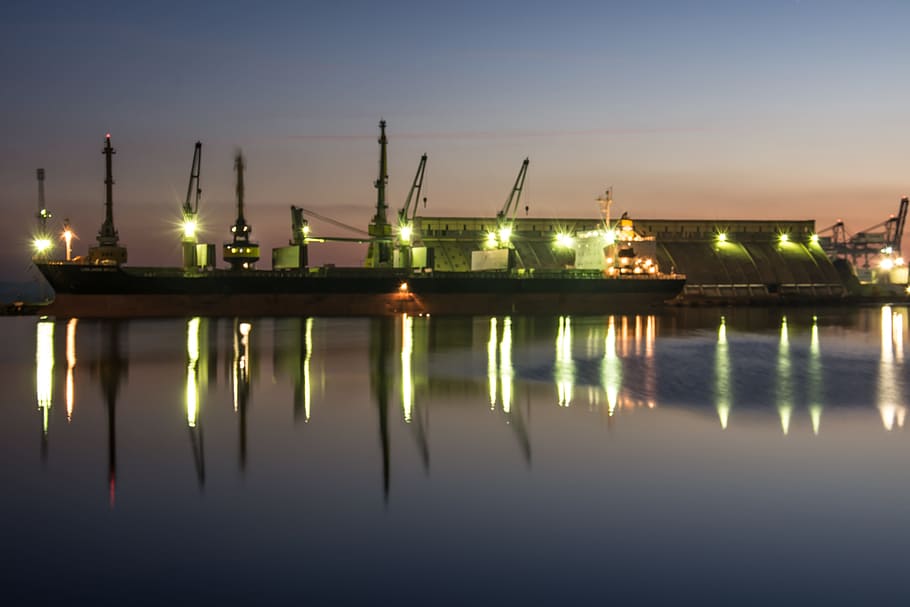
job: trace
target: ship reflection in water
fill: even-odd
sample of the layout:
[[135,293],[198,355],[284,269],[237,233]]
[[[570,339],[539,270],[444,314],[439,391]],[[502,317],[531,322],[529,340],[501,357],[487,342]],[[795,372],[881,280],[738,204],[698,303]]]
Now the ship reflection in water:
[[[774,356],[766,359],[767,333],[744,332],[731,335],[727,315],[719,315],[713,352],[696,335],[679,342],[678,320],[653,316],[559,317],[551,319],[496,317],[473,319],[414,317],[406,314],[394,319],[369,319],[368,359],[371,371],[368,392],[378,409],[382,457],[387,457],[389,434],[387,417],[393,389],[400,395],[401,420],[414,433],[425,466],[429,469],[428,413],[433,400],[458,396],[464,408],[480,402],[482,380],[472,373],[480,341],[485,341],[486,383],[490,412],[500,411],[507,424],[516,424],[526,459],[530,463],[530,441],[523,416],[530,416],[532,398],[537,406],[569,407],[580,404],[587,413],[599,411],[608,418],[636,409],[679,408],[701,413],[700,399],[712,389],[674,395],[658,387],[660,357],[658,327],[661,321],[673,347],[697,345],[713,362],[713,398],[721,429],[728,430],[737,392],[743,405],[761,421],[765,402],[773,404],[782,433],[789,436],[793,412],[804,409],[814,436],[820,432],[826,387],[818,316],[812,315],[800,330],[807,334],[803,344],[791,345],[788,315],[780,315]],[[226,354],[232,408],[237,420],[239,467],[246,467],[248,414],[253,395],[251,334],[256,323],[272,331],[272,374],[292,376],[291,419],[311,422],[316,391],[316,406],[334,406],[324,399],[328,367],[345,361],[346,351],[332,352],[337,341],[334,324],[351,330],[351,322],[312,318],[229,321],[195,317],[185,323],[186,354],[184,407],[198,483],[205,485],[202,407],[217,371],[218,344],[215,327],[220,323],[230,328],[230,349]],[[860,400],[836,403],[863,411],[874,394],[884,430],[903,429],[906,412],[902,393],[904,313],[885,305],[881,310],[877,381],[853,390]],[[102,404],[107,410],[111,491],[116,483],[116,402],[128,365],[121,343],[129,322],[97,321],[91,325],[100,332],[101,351],[89,370],[101,383]],[[36,323],[35,386],[41,429],[41,450],[46,457],[55,378],[55,322],[44,318]],[[64,323],[66,367],[64,390],[66,422],[71,422],[75,411],[76,318]],[[754,376],[759,358],[767,365],[773,358],[772,393],[759,386],[737,385],[735,366],[748,366]],[[700,384],[698,376],[685,377],[702,363],[696,358],[677,362],[682,368],[662,370],[667,383]],[[554,333],[555,348],[550,362],[541,350],[543,335]],[[730,343],[755,352],[735,363]],[[832,337],[843,346],[847,326],[832,325]],[[516,402],[516,378],[523,388],[525,413]],[[543,366],[551,366],[552,386],[548,389]],[[515,348],[523,352],[517,369],[513,361]],[[516,345],[512,334],[517,324],[519,339]],[[634,368],[634,373],[624,372],[624,363]],[[325,340],[314,346],[314,334]],[[319,371],[314,389],[314,367]],[[829,395],[842,402],[843,395]],[[806,369],[793,371],[801,363]]]
[[[34,337],[32,400],[38,411],[16,408],[8,398],[2,410],[9,461],[23,461],[20,468],[6,467],[5,483],[19,483],[19,474],[29,474],[35,494],[22,493],[3,513],[25,512],[36,495],[55,496],[104,528],[114,522],[98,518],[98,511],[126,512],[128,517],[151,516],[150,529],[139,544],[155,544],[150,536],[162,532],[163,513],[183,513],[207,529],[203,512],[237,517],[243,511],[260,521],[270,534],[297,509],[341,533],[335,536],[306,524],[315,545],[337,556],[340,548],[325,548],[346,533],[338,525],[354,525],[369,554],[380,553],[384,526],[398,526],[397,511],[450,551],[434,555],[451,565],[459,552],[451,546],[515,555],[494,528],[479,522],[481,503],[491,499],[491,517],[522,509],[529,518],[508,528],[539,529],[531,519],[556,527],[543,535],[565,557],[562,536],[595,542],[608,528],[633,552],[637,535],[588,519],[592,537],[557,521],[573,512],[592,514],[594,505],[644,514],[632,516],[633,522],[675,515],[691,517],[689,532],[666,522],[659,528],[707,543],[710,560],[721,563],[726,544],[713,544],[700,533],[718,524],[763,555],[772,548],[757,536],[727,526],[748,506],[760,527],[807,510],[846,500],[828,521],[862,506],[854,496],[865,491],[872,501],[887,495],[896,508],[910,506],[910,443],[889,440],[905,426],[904,345],[907,309],[889,307],[833,312],[806,309],[676,310],[659,315],[369,318],[199,319],[181,321],[40,320],[14,329]],[[7,386],[28,386],[25,360],[2,367]],[[769,503],[795,491],[802,504],[794,510]],[[256,525],[250,522],[237,541],[256,547]],[[712,522],[713,495],[733,509]],[[862,535],[846,534],[850,546],[862,547]],[[813,528],[820,538],[830,531],[820,521]],[[880,470],[903,479],[897,489]],[[810,476],[827,477],[827,485],[814,485]],[[97,509],[96,496],[105,495],[106,509]],[[328,579],[341,573],[322,563]],[[106,491],[98,481],[105,460]],[[447,516],[445,531],[431,527]],[[807,493],[800,483],[813,485],[819,493]]]

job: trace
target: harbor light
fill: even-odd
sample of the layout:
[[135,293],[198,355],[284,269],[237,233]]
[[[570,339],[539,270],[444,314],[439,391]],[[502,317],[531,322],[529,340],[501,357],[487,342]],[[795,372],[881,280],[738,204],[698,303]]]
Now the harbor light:
[[494,232],[488,232],[486,239],[486,246],[490,248],[495,248],[497,245],[497,234]]
[[818,234],[812,234],[810,237],[810,243],[813,244],[818,244],[819,242],[819,238]]
[[185,238],[190,239],[195,238],[197,228],[197,224],[195,219],[186,218],[183,223],[183,233]]
[[37,254],[42,254],[47,252],[52,248],[52,243],[50,239],[45,237],[36,237],[33,241],[33,245],[34,249]]
[[879,263],[879,267],[883,270],[887,271],[891,270],[894,266],[894,261],[889,257],[884,257]]
[[409,286],[407,282],[402,282],[399,286],[399,291],[403,293],[405,293],[409,291]]
[[66,251],[66,260],[71,262],[72,252],[72,241],[74,234],[71,228],[67,224],[63,231],[62,236],[65,243]]
[[605,232],[605,241],[607,245],[613,245],[616,241],[616,237],[615,233],[611,228]]
[[501,244],[506,245],[510,242],[512,231],[512,226],[507,225],[500,227],[499,232],[499,240]]
[[720,243],[726,243],[728,238],[726,233],[722,232],[721,232],[717,234],[717,241]]
[[779,236],[779,241],[781,244],[785,244],[789,242],[789,235],[786,233],[781,233]]
[[574,240],[572,236],[568,234],[564,233],[557,233],[556,238],[556,246],[563,248],[571,248],[574,244]]
[[405,224],[400,226],[399,233],[399,237],[401,242],[405,244],[409,244],[412,234],[412,226]]

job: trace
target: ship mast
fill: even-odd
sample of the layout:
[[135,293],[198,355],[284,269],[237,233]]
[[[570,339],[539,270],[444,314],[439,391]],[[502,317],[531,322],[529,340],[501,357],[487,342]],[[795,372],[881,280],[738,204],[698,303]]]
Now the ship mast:
[[37,221],[37,231],[34,237],[33,242],[34,254],[36,259],[41,259],[50,254],[53,246],[53,242],[48,232],[47,227],[48,221],[52,216],[50,212],[46,209],[45,203],[44,186],[45,170],[39,167],[36,172],[38,183],[38,211],[36,215]]
[[36,170],[38,185],[38,211],[37,215],[39,231],[44,236],[47,232],[47,222],[52,217],[51,213],[47,210],[45,203],[45,187],[44,189],[45,172],[45,168],[39,168]]
[[381,130],[381,134],[379,139],[380,151],[379,176],[374,185],[377,190],[377,197],[376,214],[373,219],[373,223],[377,225],[383,225],[387,223],[387,219],[386,186],[388,182],[387,161],[387,145],[388,141],[385,132],[386,122],[382,119],[379,125]]
[[376,212],[368,229],[369,234],[372,238],[369,247],[365,264],[368,267],[386,267],[390,265],[392,256],[391,235],[391,226],[388,222],[387,217],[386,187],[388,183],[387,158],[387,139],[385,131],[386,124],[385,120],[381,120],[379,124],[381,133],[378,142],[380,146],[379,178],[374,182],[374,186],[377,190]]
[[112,187],[114,183],[112,176],[112,156],[115,152],[111,145],[111,137],[108,133],[105,139],[105,147],[102,152],[106,158],[106,177],[105,182],[106,188],[105,219],[102,225],[97,238],[98,242],[101,247],[114,247],[118,246],[118,234],[114,226],[113,217]]
[[108,132],[105,139],[105,146],[102,152],[106,158],[106,175],[105,184],[106,188],[105,219],[97,235],[98,246],[89,248],[89,261],[94,264],[115,265],[125,263],[127,259],[127,251],[125,247],[119,246],[119,240],[117,231],[114,226],[113,217],[113,197],[112,156],[115,152],[111,145],[111,136]]

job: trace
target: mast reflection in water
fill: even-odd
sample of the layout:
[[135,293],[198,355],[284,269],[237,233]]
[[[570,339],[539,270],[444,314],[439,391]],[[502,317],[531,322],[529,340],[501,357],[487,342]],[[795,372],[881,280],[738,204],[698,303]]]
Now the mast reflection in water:
[[113,508],[116,502],[117,482],[117,410],[118,398],[122,380],[128,375],[128,360],[123,352],[122,333],[125,323],[118,321],[102,321],[100,325],[102,347],[99,360],[95,364],[93,370],[99,380],[107,417],[108,475],[109,506]]
[[[891,524],[910,503],[904,470],[910,447],[901,437],[906,415],[904,353],[906,307],[828,313],[805,309],[674,310],[663,315],[443,318],[402,315],[368,319],[296,318],[217,321],[203,318],[173,321],[8,320],[15,339],[33,341],[36,349],[5,369],[17,405],[0,409],[10,496],[2,506],[24,557],[8,571],[28,580],[38,550],[21,550],[22,537],[55,549],[41,553],[67,581],[63,588],[80,588],[74,579],[110,565],[109,557],[87,548],[86,537],[139,565],[127,574],[131,588],[178,590],[221,587],[229,599],[251,576],[260,584],[268,578],[280,596],[301,578],[316,598],[373,599],[342,583],[353,571],[370,579],[365,589],[390,578],[410,555],[414,583],[446,584],[435,569],[462,572],[473,597],[483,589],[471,581],[489,570],[507,576],[545,564],[550,572],[608,566],[623,602],[651,596],[651,585],[641,585],[640,555],[677,587],[725,565],[724,596],[738,602],[737,589],[759,571],[786,585],[790,578],[767,568],[769,558],[789,571],[808,562],[839,570],[829,537],[887,571],[910,536]],[[566,597],[547,588],[529,595],[518,589],[519,598],[558,602]],[[582,576],[583,599],[596,598],[603,585]],[[47,520],[67,520],[67,533],[52,535]],[[298,567],[299,574],[271,577],[262,572]],[[186,533],[194,538],[178,550],[170,542]],[[868,590],[872,576],[854,568]],[[100,486],[106,458],[107,492]],[[772,604],[775,597],[748,587]],[[882,545],[890,559],[876,558]]]

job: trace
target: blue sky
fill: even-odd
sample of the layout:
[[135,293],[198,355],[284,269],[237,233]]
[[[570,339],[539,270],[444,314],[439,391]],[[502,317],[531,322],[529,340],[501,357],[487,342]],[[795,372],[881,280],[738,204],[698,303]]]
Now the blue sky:
[[[0,230],[6,249],[0,276],[20,277],[28,266],[27,233],[34,223],[36,166],[47,169],[47,198],[56,220],[68,215],[86,247],[93,241],[103,213],[103,137],[110,131],[115,147],[115,222],[134,264],[178,263],[173,225],[185,189],[194,141],[203,140],[204,220],[211,243],[226,240],[233,217],[232,152],[241,147],[247,158],[247,217],[265,251],[289,238],[289,204],[298,204],[362,227],[373,213],[378,119],[389,121],[391,208],[402,204],[421,153],[429,153],[427,176],[428,214],[494,214],[502,205],[524,156],[531,158],[525,196],[536,216],[595,216],[597,194],[612,184],[618,208],[639,217],[816,219],[821,228],[842,217],[853,231],[884,220],[910,190],[907,26],[910,4],[903,2],[506,2],[318,2],[258,3],[11,3],[0,26],[0,54],[4,65],[3,136],[0,140],[0,204],[7,217]],[[353,264],[357,254],[330,249],[329,253]],[[335,228],[314,222],[315,230],[341,235]]]

